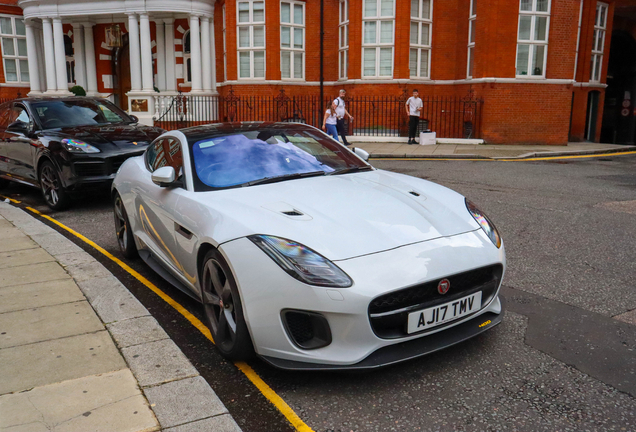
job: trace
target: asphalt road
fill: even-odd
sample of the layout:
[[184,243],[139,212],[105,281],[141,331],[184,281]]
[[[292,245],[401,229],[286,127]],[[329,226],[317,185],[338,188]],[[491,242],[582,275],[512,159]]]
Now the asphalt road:
[[[457,190],[479,205],[495,221],[504,239],[509,266],[503,282],[507,311],[503,324],[479,337],[436,354],[371,373],[293,373],[276,370],[257,360],[249,363],[258,374],[314,431],[404,431],[427,430],[477,431],[490,430],[531,431],[636,431],[636,326],[619,320],[633,320],[636,307],[636,156],[617,156],[604,158],[559,160],[540,162],[400,161],[372,161],[376,167],[426,178]],[[245,431],[294,431],[288,422],[232,364],[224,361],[209,342],[175,311],[137,281],[84,244],[78,243],[113,271],[148,308],[205,377]],[[37,192],[17,185],[0,193],[18,199],[79,232],[118,257],[108,194],[83,197],[69,212],[53,213],[44,206]],[[138,260],[131,265],[201,319],[201,307],[165,282]]]

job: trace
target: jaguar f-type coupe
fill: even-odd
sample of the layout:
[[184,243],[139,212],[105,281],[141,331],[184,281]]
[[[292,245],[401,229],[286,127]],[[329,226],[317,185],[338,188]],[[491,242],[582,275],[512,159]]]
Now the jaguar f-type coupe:
[[348,149],[315,128],[303,124],[253,122],[200,126],[165,133],[150,144],[143,156],[129,158],[118,171],[112,189],[116,234],[122,254],[130,258],[140,255],[147,264],[167,280],[202,303],[215,344],[227,359],[246,359],[255,354],[272,365],[285,369],[370,369],[421,356],[469,339],[499,324],[504,314],[499,292],[505,268],[505,253],[501,237],[491,220],[472,203],[459,194],[430,181],[377,169],[366,162],[368,154],[360,149]]

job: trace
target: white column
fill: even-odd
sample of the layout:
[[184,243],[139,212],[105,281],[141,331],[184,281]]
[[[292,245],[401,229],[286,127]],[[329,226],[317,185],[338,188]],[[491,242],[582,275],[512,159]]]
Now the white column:
[[46,76],[46,65],[44,64],[45,54],[44,56],[42,29],[38,28],[34,28],[36,43],[37,56],[40,61],[38,73],[41,91],[46,91],[47,87]]
[[157,86],[161,92],[166,90],[166,79],[165,56],[164,24],[162,19],[155,20],[156,26],[156,43],[157,77]]
[[210,35],[210,18],[205,16],[201,18],[201,47],[202,81],[202,87],[205,92],[211,92],[212,88],[211,67],[211,58]]
[[66,68],[66,60],[64,42],[64,38],[62,22],[61,18],[55,17],[57,18],[53,18],[53,38],[54,46],[55,64],[57,83],[57,92],[68,93],[68,82]]
[[42,18],[43,28],[44,52],[45,57],[47,88],[47,92],[55,92],[57,89],[56,72],[54,51],[53,34],[51,19],[49,18]]
[[129,22],[128,21],[129,41],[130,64],[131,72],[131,91],[140,91],[142,86],[141,71],[140,52],[139,29],[136,15],[131,14],[128,16]]
[[93,32],[93,23],[88,22],[83,24],[84,30],[84,48],[86,72],[87,94],[92,95],[96,95],[98,92],[97,77],[96,67],[95,50]]
[[87,89],[86,76],[86,63],[84,53],[84,35],[82,25],[79,23],[73,23],[74,51],[75,75],[76,84],[82,87],[86,90]]
[[176,91],[175,62],[174,37],[174,18],[169,18],[164,20],[165,26],[165,54],[166,76],[166,91]]
[[212,81],[211,87],[213,92],[216,92],[216,82],[217,84],[216,75],[216,59],[215,40],[215,36],[214,21],[212,18],[210,21],[210,36],[211,58],[211,62],[210,66],[211,74],[211,83]]
[[142,71],[142,79],[143,83],[142,87],[143,91],[147,91],[151,92],[154,90],[153,81],[153,73],[152,50],[149,18],[148,14],[140,14],[141,55]]
[[199,23],[199,17],[194,15],[190,15],[190,36],[191,58],[191,77],[192,81],[191,86],[191,92],[200,92],[202,89],[201,64],[201,43]]
[[30,90],[29,94],[39,94],[41,91],[39,76],[39,66],[34,29],[30,20],[25,20],[26,32],[26,39],[27,47],[28,65],[30,86]]

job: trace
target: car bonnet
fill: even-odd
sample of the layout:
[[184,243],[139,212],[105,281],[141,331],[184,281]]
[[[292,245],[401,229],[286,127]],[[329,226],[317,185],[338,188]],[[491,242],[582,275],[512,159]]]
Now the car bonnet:
[[209,230],[207,234],[220,243],[253,234],[262,234],[276,236],[299,242],[332,260],[341,260],[392,249],[406,245],[472,231],[479,228],[467,211],[462,196],[446,188],[424,180],[376,170],[371,172],[308,178],[234,189],[195,193],[198,203],[194,208],[181,207],[181,213],[197,211],[196,219]]

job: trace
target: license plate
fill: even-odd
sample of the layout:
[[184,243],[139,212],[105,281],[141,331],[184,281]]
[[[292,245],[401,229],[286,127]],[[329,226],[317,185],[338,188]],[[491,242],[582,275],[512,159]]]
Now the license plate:
[[450,302],[430,308],[410,313],[408,316],[408,324],[407,331],[409,334],[431,328],[456,319],[481,309],[481,299],[482,293],[479,291],[469,296]]

